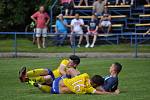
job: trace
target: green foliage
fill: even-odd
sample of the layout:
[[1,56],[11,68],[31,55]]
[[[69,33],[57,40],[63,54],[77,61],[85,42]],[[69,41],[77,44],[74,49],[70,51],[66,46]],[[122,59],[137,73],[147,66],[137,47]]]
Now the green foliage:
[[30,17],[33,12],[38,9],[39,5],[44,5],[48,7],[52,2],[50,1],[52,0],[0,0],[0,26],[3,26],[1,27],[0,27],[0,31],[23,31],[25,26],[31,22],[31,21]]

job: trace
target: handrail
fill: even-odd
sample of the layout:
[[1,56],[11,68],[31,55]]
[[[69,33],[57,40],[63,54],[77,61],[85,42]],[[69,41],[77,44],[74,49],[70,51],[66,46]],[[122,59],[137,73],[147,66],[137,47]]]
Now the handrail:
[[55,1],[51,7],[50,12],[50,18],[51,16],[50,23],[50,32],[52,32],[52,25],[53,13],[53,9],[56,4],[58,0],[55,0]]

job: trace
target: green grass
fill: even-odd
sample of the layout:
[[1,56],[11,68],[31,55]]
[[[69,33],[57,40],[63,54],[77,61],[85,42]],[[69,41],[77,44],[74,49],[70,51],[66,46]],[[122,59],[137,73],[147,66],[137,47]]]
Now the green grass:
[[[37,49],[37,46],[32,44],[32,41],[27,40],[23,39],[19,39],[17,42],[17,46],[18,46],[17,50],[20,52],[35,52],[33,53],[37,52],[50,53],[68,52],[72,52],[72,48],[71,50],[70,46],[57,47],[55,46],[49,46],[45,49]],[[99,45],[94,47],[96,48],[84,48],[84,46],[83,44],[81,48],[77,48],[76,51],[79,52],[112,52],[116,53],[121,52],[133,52],[134,50],[134,46],[130,46],[130,44],[122,44],[118,45]],[[0,40],[0,52],[12,52],[14,50],[13,45],[13,40]],[[150,50],[150,46],[148,46],[140,45],[138,49],[139,52],[149,52]]]
[[57,94],[52,95],[44,93],[43,93],[36,88],[33,87],[25,84],[20,83],[18,79],[18,71],[21,67],[22,66],[27,66],[28,69],[37,68],[46,68],[55,69],[58,65],[61,59],[55,58],[48,59],[32,58],[28,58],[6,59],[2,59],[1,57],[0,62],[0,100],[149,100],[150,98],[150,76],[150,59],[101,59],[95,58],[91,59],[87,58],[83,58],[82,57],[80,66],[78,67],[79,69],[82,73],[86,72],[90,74],[91,75],[98,74],[103,75],[107,75],[110,64],[117,61],[123,64],[123,69],[119,76],[120,80],[119,88],[121,89],[122,93],[118,95],[85,95],[65,94]]

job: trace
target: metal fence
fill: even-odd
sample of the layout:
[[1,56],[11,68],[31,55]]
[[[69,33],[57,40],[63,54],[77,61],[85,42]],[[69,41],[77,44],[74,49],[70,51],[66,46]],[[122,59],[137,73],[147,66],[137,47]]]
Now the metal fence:
[[[18,40],[17,36],[20,35],[29,35],[31,36],[36,33],[30,32],[0,32],[0,35],[12,35],[13,37],[13,47],[14,57],[17,57],[18,51],[17,38]],[[138,56],[138,37],[139,35],[143,35],[143,33],[132,33],[132,37],[135,37],[131,39],[133,39],[134,52],[133,50],[134,56],[136,59]],[[74,45],[72,49],[72,52],[75,56],[76,51],[75,42],[75,35],[74,37]],[[56,34],[50,33],[48,33],[48,36],[53,36]],[[113,34],[114,36],[118,36],[116,37],[123,35],[121,34]],[[131,34],[124,34],[124,36],[131,36]],[[149,35],[150,35],[150,34],[146,34]],[[3,48],[2,46],[1,48]]]

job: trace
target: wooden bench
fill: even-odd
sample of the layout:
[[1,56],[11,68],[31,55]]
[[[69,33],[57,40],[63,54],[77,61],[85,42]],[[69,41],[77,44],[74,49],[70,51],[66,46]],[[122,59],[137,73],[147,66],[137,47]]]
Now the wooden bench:
[[145,8],[149,8],[150,6],[150,5],[144,5]]
[[[130,5],[109,5],[106,7],[111,8],[130,8],[132,6]],[[92,9],[94,7],[92,6],[76,6],[73,8],[86,9]]]
[[142,14],[140,15],[138,16],[140,17],[150,17],[150,14]]
[[[126,15],[114,15],[116,16],[111,16],[111,18],[126,18]],[[80,16],[80,18],[85,19],[90,19],[92,17],[90,16]],[[72,19],[76,16],[64,16],[64,18],[71,19]],[[100,16],[97,18],[101,18],[101,16]],[[57,17],[58,17],[58,16],[57,15]]]
[[147,23],[143,24],[136,24],[134,25],[138,27],[139,25],[139,27],[142,26],[150,26],[150,23]]
[[139,15],[139,23],[143,23],[143,20],[145,22],[150,21],[150,14],[143,14]]
[[[113,24],[112,27],[123,27],[123,24]],[[56,25],[52,25],[53,28],[57,26]],[[88,25],[85,25],[86,28]],[[71,25],[68,26],[71,27]]]

